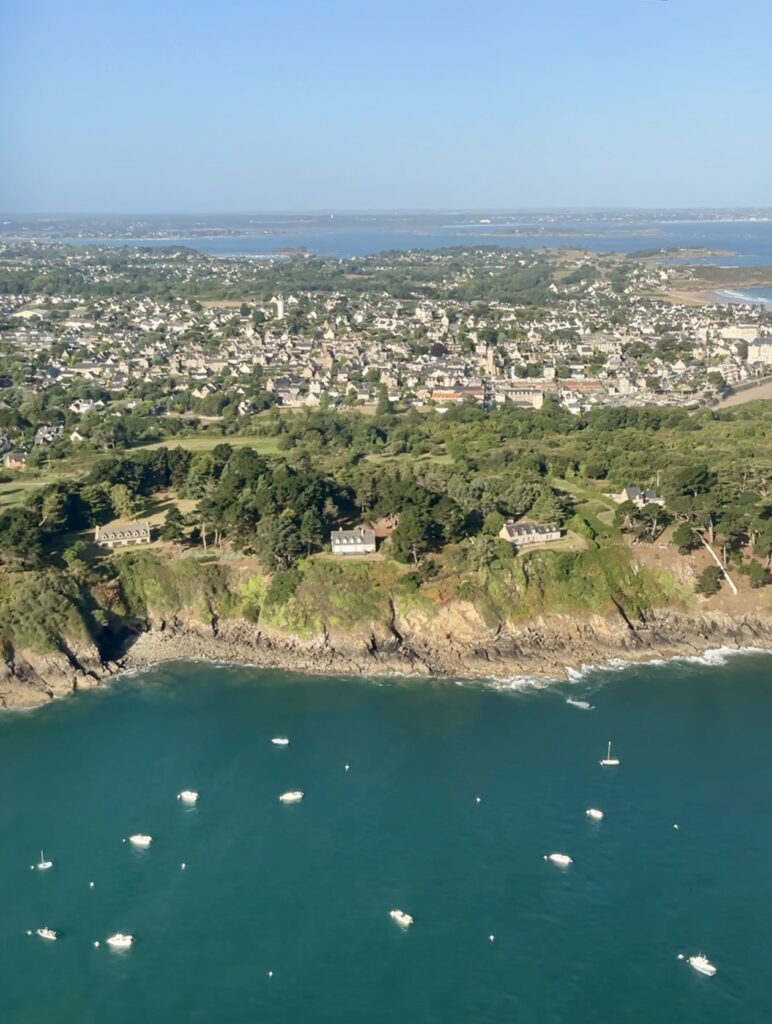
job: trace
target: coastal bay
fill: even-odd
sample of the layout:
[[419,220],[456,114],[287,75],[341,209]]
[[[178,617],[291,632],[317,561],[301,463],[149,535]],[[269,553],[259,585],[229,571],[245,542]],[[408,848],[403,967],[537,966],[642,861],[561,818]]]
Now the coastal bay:
[[[127,1024],[143,1014],[158,1024],[187,1020],[250,1021],[388,1021],[407,1010],[411,1020],[459,1022],[593,1023],[601,1012],[627,1024],[653,1018],[666,1024],[755,1024],[772,1012],[763,963],[771,928],[764,907],[772,835],[759,812],[772,784],[765,723],[772,712],[768,655],[749,654],[596,673],[541,691],[433,681],[419,687],[400,679],[311,678],[262,670],[183,663],[142,672],[98,694],[84,694],[29,714],[0,716],[0,767],[5,783],[0,812],[0,872],[8,882],[1,930],[3,1013],[16,1024],[64,1024],[84,1015]],[[119,928],[137,936],[133,949],[120,955],[91,944]],[[676,957],[702,951],[719,967],[715,979],[702,978]],[[139,828],[154,836],[150,851],[129,849],[120,839]],[[60,931],[60,941],[47,945],[25,931],[46,923]],[[610,772],[597,765],[610,737],[622,764]],[[388,918],[393,906],[409,911],[416,923],[404,933]],[[552,850],[568,851],[574,863],[563,872],[542,860]],[[295,786],[306,792],[302,804],[284,808],[276,795]],[[198,806],[187,811],[174,797],[185,786],[200,791]],[[55,866],[45,874],[28,870],[42,845]],[[587,712],[566,704],[569,695],[595,707]],[[586,818],[586,807],[603,808],[600,824]],[[270,744],[276,734],[290,737],[286,750]]]

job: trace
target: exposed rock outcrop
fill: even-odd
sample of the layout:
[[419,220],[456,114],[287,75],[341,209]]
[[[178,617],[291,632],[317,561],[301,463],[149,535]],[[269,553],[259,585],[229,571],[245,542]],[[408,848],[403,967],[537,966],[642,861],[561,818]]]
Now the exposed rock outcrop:
[[433,615],[416,608],[403,615],[392,607],[390,620],[352,631],[325,630],[310,636],[296,636],[241,619],[204,620],[200,613],[150,619],[116,662],[102,662],[95,647],[85,644],[47,655],[10,651],[0,669],[0,706],[10,708],[31,707],[78,691],[106,684],[118,672],[176,660],[224,661],[317,674],[360,675],[410,674],[419,677],[564,678],[567,670],[589,665],[602,665],[614,659],[633,662],[701,654],[715,647],[772,649],[772,617],[766,612],[733,615],[719,610],[690,615],[670,610],[657,610],[634,622],[622,615],[544,615],[516,624],[487,625],[472,603],[455,600]]

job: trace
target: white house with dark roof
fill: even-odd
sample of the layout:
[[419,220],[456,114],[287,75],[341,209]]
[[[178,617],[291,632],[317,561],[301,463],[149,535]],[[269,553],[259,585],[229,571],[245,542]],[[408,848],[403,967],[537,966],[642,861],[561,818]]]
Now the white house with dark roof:
[[643,489],[635,485],[628,485],[618,494],[614,494],[610,495],[614,501],[620,504],[627,502],[631,502],[640,508],[648,504],[656,504],[660,506],[664,506],[665,502],[664,498],[656,493],[653,489],[649,488]]
[[151,529],[148,521],[134,521],[121,524],[113,524],[106,526],[96,526],[95,541],[98,545],[112,548],[138,544],[151,543]]
[[331,532],[331,545],[333,554],[347,555],[356,554],[367,554],[376,552],[376,537],[374,529],[365,527],[357,527],[352,530],[336,530]]
[[503,524],[498,536],[502,539],[518,545],[525,545],[559,540],[562,534],[561,528],[555,523],[544,524],[529,522],[520,522],[508,521]]

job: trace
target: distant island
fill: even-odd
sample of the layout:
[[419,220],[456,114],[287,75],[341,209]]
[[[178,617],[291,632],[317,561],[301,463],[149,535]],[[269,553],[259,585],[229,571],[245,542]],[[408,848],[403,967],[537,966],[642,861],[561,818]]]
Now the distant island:
[[658,225],[744,223],[764,223],[772,221],[772,208],[742,209],[670,209],[622,210],[583,209],[554,211],[530,209],[503,211],[394,211],[374,212],[338,211],[300,214],[276,213],[246,213],[206,215],[52,215],[40,216],[0,215],[0,237],[27,238],[149,239],[205,237],[231,237],[292,232],[302,229],[315,231],[333,228],[356,229],[375,226],[385,230],[431,232],[452,223],[461,228],[504,232],[513,227],[524,233],[582,234],[590,222],[610,230],[619,229],[639,233],[642,226],[654,232]]

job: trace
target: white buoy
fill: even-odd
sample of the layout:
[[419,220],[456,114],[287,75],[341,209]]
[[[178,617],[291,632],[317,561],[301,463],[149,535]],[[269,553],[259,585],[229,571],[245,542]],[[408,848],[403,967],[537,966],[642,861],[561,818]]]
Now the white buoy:
[[495,940],[495,935],[492,934],[488,936],[489,942],[493,943]]
[[269,978],[273,977],[273,972],[274,971],[270,970],[266,973]]
[[482,803],[481,802],[481,798],[480,796],[476,796],[475,798],[475,802],[478,804]]
[[349,772],[348,771],[350,770],[350,766],[351,765],[347,764],[345,766],[345,771]]
[[186,870],[186,866],[187,866],[185,862],[182,862],[180,866],[181,868],[181,870]]
[[100,942],[95,940],[93,944],[94,948],[99,948],[100,944]]
[[30,936],[33,934],[32,930],[27,930],[26,934],[29,936]]
[[679,825],[678,824],[674,824],[673,827],[674,830],[678,830],[679,829]]
[[677,955],[677,959],[679,960],[683,960],[684,958],[684,954],[680,953]]
[[93,881],[90,881],[89,884],[89,888],[91,888],[93,889],[95,884]]

